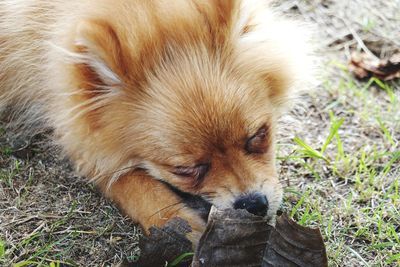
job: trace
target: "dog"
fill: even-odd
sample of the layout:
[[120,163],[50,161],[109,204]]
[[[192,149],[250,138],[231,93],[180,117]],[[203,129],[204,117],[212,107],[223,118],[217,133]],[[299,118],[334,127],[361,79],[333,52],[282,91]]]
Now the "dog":
[[276,171],[274,149],[277,120],[299,91],[312,78],[313,62],[307,32],[300,24],[274,12],[264,0],[148,0],[69,0],[0,0],[0,108],[4,111],[11,107],[18,116],[18,123],[30,131],[46,128],[53,128],[54,138],[74,164],[79,174],[88,178],[125,213],[147,230],[152,226],[161,226],[173,217],[180,217],[188,221],[192,228],[189,238],[196,244],[204,228],[210,207],[245,209],[256,215],[273,218],[281,204],[282,190]]

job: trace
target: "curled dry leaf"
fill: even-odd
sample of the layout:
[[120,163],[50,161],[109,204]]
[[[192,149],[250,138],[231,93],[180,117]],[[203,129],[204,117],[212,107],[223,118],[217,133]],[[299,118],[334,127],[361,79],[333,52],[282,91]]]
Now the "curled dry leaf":
[[276,226],[269,237],[267,246],[263,258],[262,267],[276,267],[281,266],[292,267],[301,267],[312,266],[317,267],[328,266],[326,251],[320,231],[316,229],[304,227],[291,220],[288,216],[284,214],[277,219]]
[[373,59],[364,53],[353,53],[350,60],[349,64],[349,68],[352,73],[359,79],[363,79],[372,77],[376,77],[385,81],[392,80],[396,78],[400,78],[400,53],[394,54],[390,58],[386,59]]
[[268,224],[268,221],[261,217],[252,215],[244,210],[232,210],[218,211],[212,207],[209,217],[208,223],[205,231],[201,238],[194,257],[192,267],[207,266],[261,266],[264,251],[271,232],[274,228]]
[[[196,267],[219,267],[223,266],[242,267],[249,266],[272,267],[310,267],[328,267],[325,247],[319,230],[303,227],[299,225],[285,215],[278,217],[275,227],[269,225],[267,220],[261,217],[253,215],[244,210],[229,210],[219,211],[212,207],[206,229],[199,242],[192,261],[188,260],[181,262],[179,266]],[[185,236],[188,230],[188,224],[182,228],[184,220],[175,220],[163,228],[153,228],[150,236],[143,240],[141,247],[142,251],[141,260],[133,266],[165,266],[166,262],[170,263],[181,254],[188,252],[191,246]]]

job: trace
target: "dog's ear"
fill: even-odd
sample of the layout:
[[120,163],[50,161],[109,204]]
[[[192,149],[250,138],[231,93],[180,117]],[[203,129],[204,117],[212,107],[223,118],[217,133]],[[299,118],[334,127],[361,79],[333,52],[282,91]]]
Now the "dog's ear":
[[273,105],[278,108],[285,105],[288,100],[291,96],[292,98],[291,94],[293,90],[291,87],[294,82],[293,80],[293,76],[287,72],[288,70],[276,68],[274,69],[270,69],[265,72],[263,76],[264,79],[267,84],[269,97]]
[[228,26],[232,25],[232,22],[235,15],[235,12],[239,6],[239,1],[235,0],[215,0],[211,2],[214,6],[214,9],[216,13],[216,18],[218,21],[220,26]]
[[213,44],[223,45],[227,43],[227,39],[231,37],[234,25],[236,20],[239,13],[241,1],[239,0],[213,0],[205,1],[199,0],[201,1],[195,1],[196,6],[198,10],[204,17],[209,28],[212,38],[211,36]]
[[107,22],[96,20],[83,20],[78,23],[74,40],[74,51],[78,54],[77,73],[81,78],[81,82],[80,86],[86,89],[91,89],[96,88],[97,92],[101,86],[113,87],[121,85],[126,70],[124,62],[125,62],[120,41],[114,29]]

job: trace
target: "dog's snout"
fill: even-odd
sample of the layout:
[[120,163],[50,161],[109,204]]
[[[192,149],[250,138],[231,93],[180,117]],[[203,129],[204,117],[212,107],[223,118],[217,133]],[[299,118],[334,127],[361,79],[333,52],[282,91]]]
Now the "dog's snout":
[[269,205],[268,206],[268,201],[265,195],[260,193],[251,193],[239,197],[234,203],[234,208],[237,209],[245,209],[249,212],[255,215],[261,216],[265,216],[267,213]]

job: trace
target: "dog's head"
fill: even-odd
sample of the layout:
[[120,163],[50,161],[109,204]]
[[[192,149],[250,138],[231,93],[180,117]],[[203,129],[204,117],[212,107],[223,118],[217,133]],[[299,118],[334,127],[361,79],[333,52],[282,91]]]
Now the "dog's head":
[[162,181],[174,190],[200,196],[219,208],[245,208],[251,212],[262,216],[274,214],[280,204],[282,192],[275,169],[275,154],[274,147],[276,122],[282,108],[290,97],[297,80],[308,79],[309,61],[305,49],[304,37],[293,24],[272,15],[260,1],[195,1],[182,0],[149,5],[143,3],[138,6],[118,9],[118,16],[111,17],[105,11],[101,19],[95,18],[79,22],[71,45],[81,61],[72,72],[81,93],[72,95],[72,106],[81,105],[79,119],[85,121],[85,130],[93,150],[92,157],[100,155],[96,168],[103,174],[132,162],[149,173],[155,179]]

